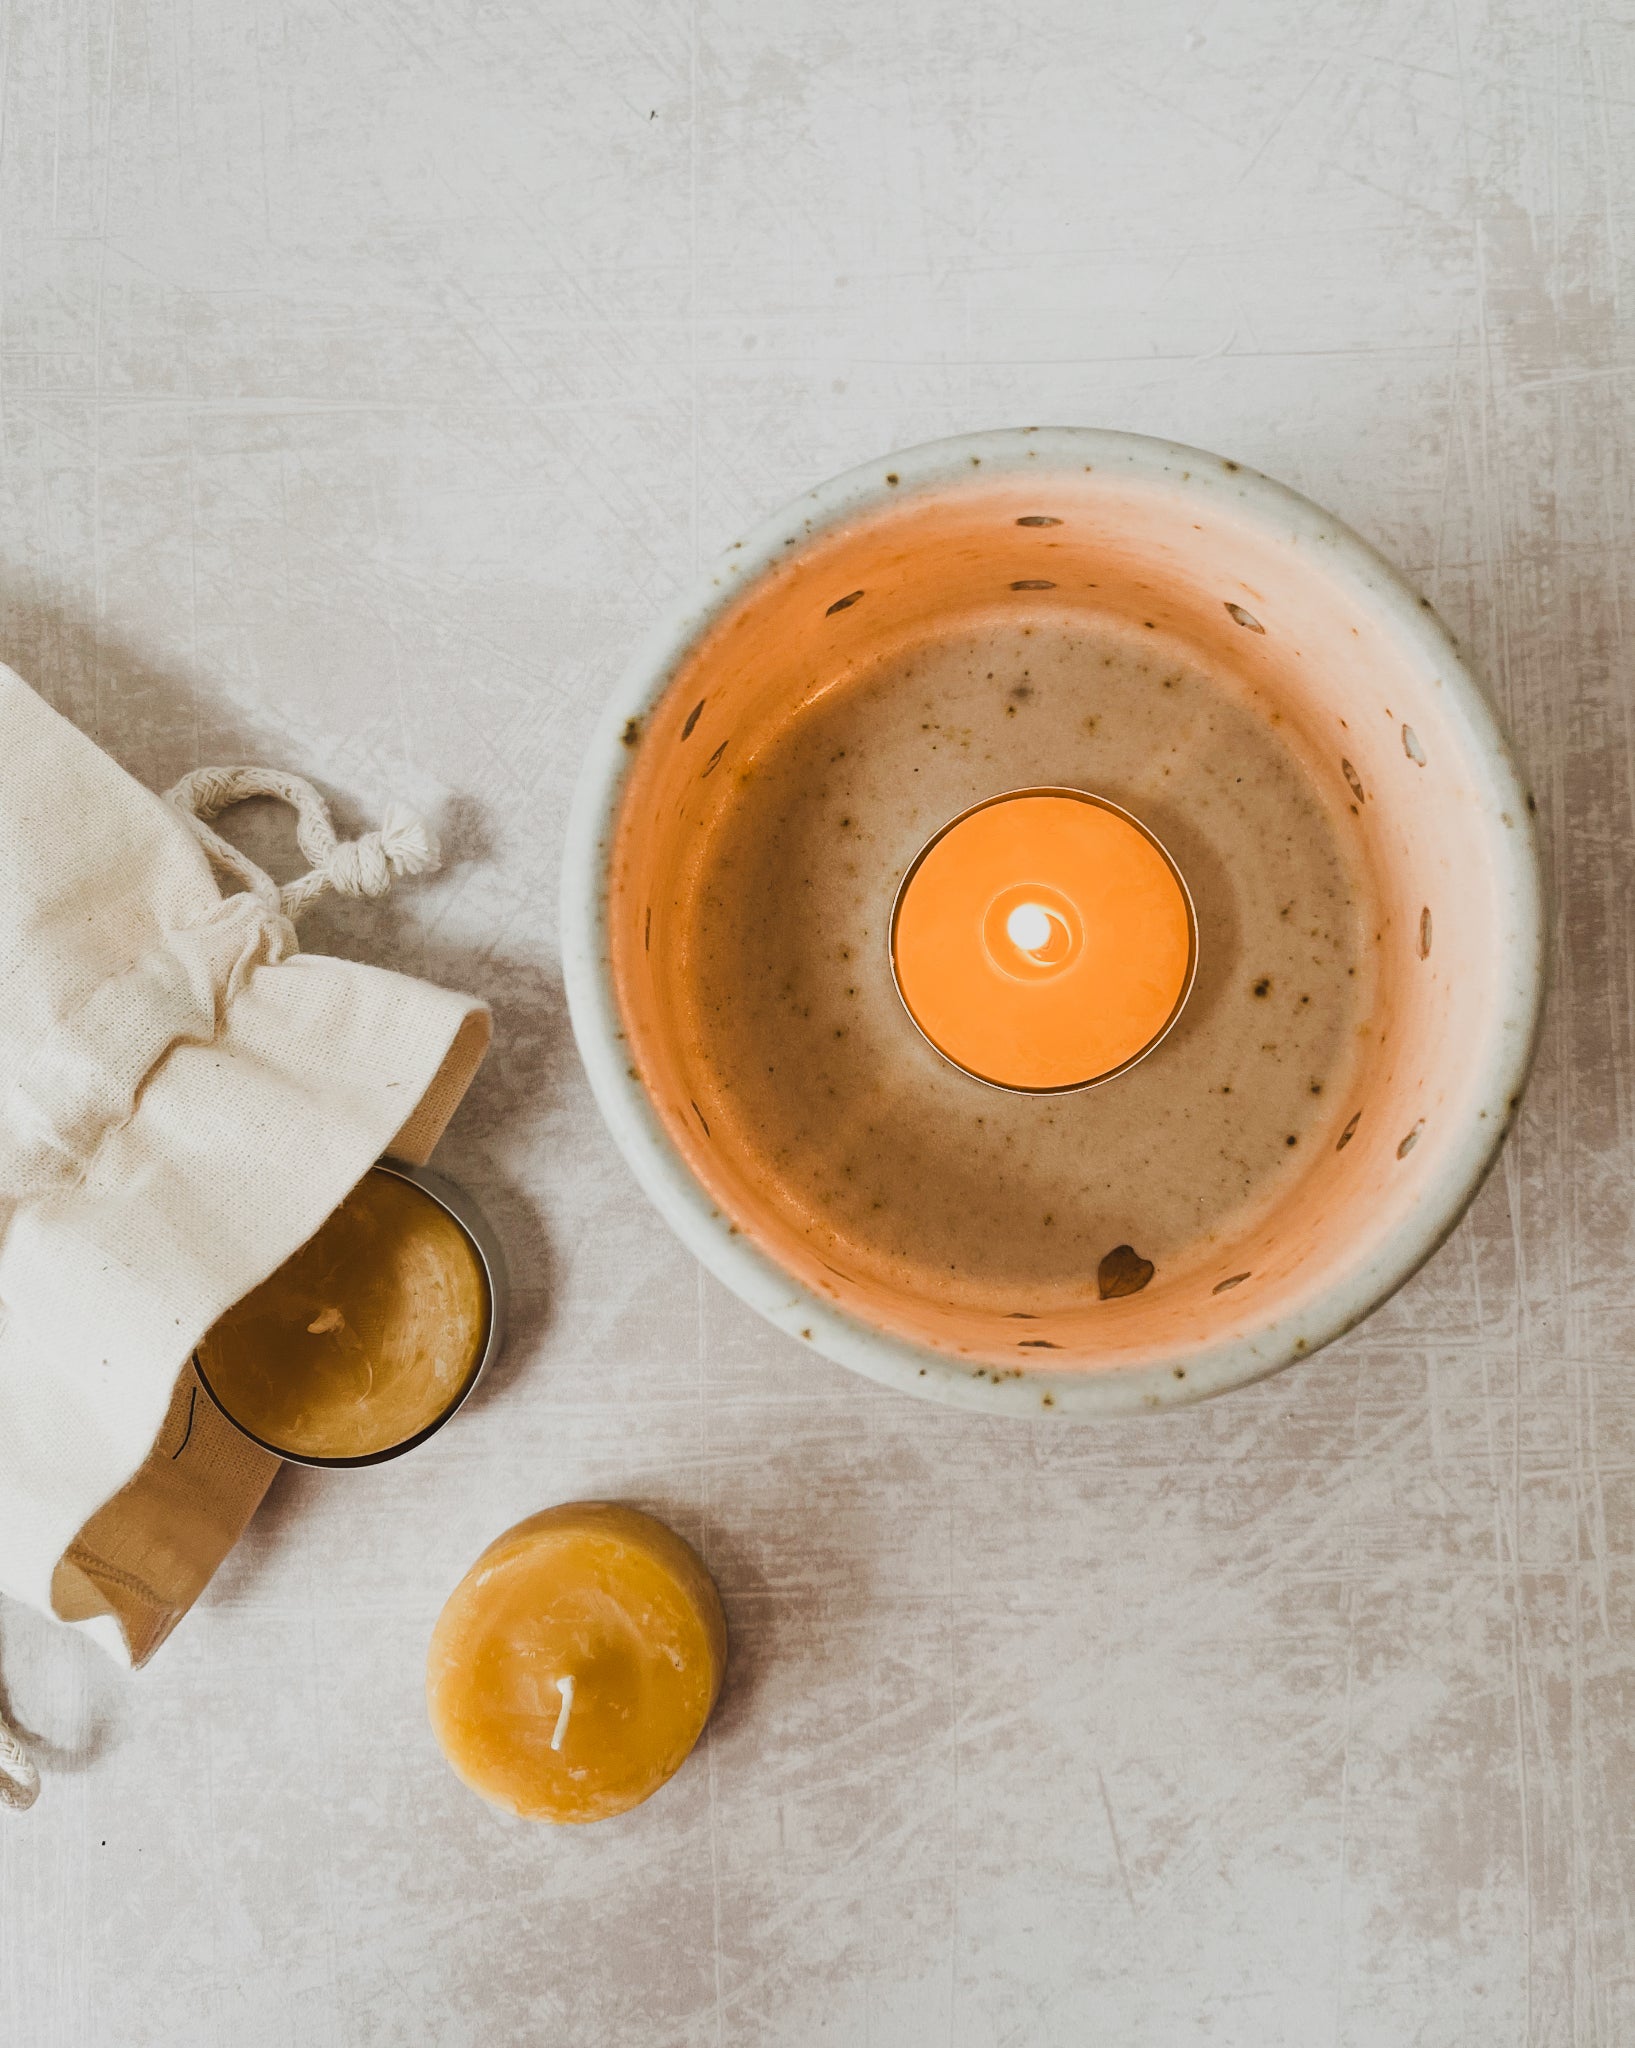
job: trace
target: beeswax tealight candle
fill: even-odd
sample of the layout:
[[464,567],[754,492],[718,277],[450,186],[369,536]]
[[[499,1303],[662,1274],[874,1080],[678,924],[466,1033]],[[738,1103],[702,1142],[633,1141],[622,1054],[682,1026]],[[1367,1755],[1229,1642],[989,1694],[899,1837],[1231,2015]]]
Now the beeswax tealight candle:
[[952,1064],[993,1085],[1040,1093],[1084,1087],[1122,1072],[1155,1046],[1178,1016],[1190,987],[1196,959],[1195,919],[1188,891],[1164,848],[1136,819],[1106,801],[1072,789],[1038,789],[1007,793],[975,807],[945,826],[916,859],[900,891],[892,926],[893,968],[904,1003],[923,1034]]
[[697,1742],[719,1691],[726,1659],[725,1619],[714,1583],[692,1548],[662,1524],[626,1506],[590,1502],[556,1507],[520,1523],[489,1545],[451,1595],[435,1626],[427,1660],[428,1709],[435,1736],[456,1773],[485,1799],[523,1818],[575,1824],[611,1817],[644,1801],[673,1775]]
[[214,1326],[198,1348],[197,1370],[213,1397],[240,1429],[279,1454],[313,1463],[361,1463],[407,1448],[435,1428],[468,1392],[496,1334],[494,1276],[471,1236],[449,1207],[400,1167],[383,1165],[372,1170],[309,1242]]

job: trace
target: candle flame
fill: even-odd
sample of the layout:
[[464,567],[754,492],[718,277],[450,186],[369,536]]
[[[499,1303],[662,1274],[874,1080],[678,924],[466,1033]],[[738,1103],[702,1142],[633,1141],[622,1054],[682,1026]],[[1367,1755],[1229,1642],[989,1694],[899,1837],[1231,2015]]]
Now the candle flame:
[[563,1676],[556,1681],[556,1688],[562,1698],[562,1704],[550,1745],[553,1751],[561,1750],[573,1707],[575,1682],[572,1676]]

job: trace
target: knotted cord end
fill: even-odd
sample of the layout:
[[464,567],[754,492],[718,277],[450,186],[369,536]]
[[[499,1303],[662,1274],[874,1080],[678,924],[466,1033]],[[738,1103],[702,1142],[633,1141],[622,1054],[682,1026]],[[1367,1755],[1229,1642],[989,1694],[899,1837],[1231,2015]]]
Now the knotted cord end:
[[4,1719],[0,1717],[0,1805],[15,1811],[24,1811],[33,1805],[40,1792],[40,1776],[32,1757]]
[[437,869],[441,853],[435,834],[423,820],[395,803],[386,807],[380,828],[351,841],[337,843],[316,871],[339,893],[350,896],[377,897],[386,893],[396,875],[418,875]]
[[[442,858],[437,836],[427,822],[398,803],[387,804],[379,827],[349,842],[338,841],[326,804],[311,784],[299,776],[257,767],[195,769],[168,793],[168,800],[184,815],[214,863],[241,879],[252,891],[293,919],[328,888],[350,897],[378,897],[386,893],[395,877],[435,872]],[[308,873],[278,890],[264,872],[204,822],[237,801],[254,796],[274,796],[295,807],[298,841],[312,865]]]

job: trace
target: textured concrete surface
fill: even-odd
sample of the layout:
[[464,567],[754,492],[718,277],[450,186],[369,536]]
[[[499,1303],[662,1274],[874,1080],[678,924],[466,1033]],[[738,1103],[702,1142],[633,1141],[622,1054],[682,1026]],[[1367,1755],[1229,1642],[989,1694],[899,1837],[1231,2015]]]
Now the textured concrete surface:
[[[316,775],[356,827],[390,794],[440,810],[458,856],[436,884],[315,918],[312,942],[417,967],[493,999],[502,1040],[441,1157],[492,1206],[520,1280],[515,1344],[479,1403],[417,1457],[356,1477],[287,1472],[204,1604],[138,1680],[13,1609],[0,1616],[4,1685],[51,1771],[40,1806],[0,1831],[0,2039],[21,2048],[513,2043],[1385,2048],[1635,2041],[1635,962],[1629,923],[1635,791],[1635,349],[1635,18],[1624,0],[1023,0],[969,7],[856,0],[26,0],[10,9],[0,70],[0,654],[154,784],[206,759],[272,760]],[[1347,1343],[1267,1386],[1155,1424],[1083,1429],[989,1424],[890,1398],[768,1333],[696,1270],[649,1213],[599,1127],[567,1036],[554,958],[555,872],[575,754],[598,701],[650,612],[755,514],[866,455],[962,427],[1044,420],[1107,423],[1192,439],[1277,473],[1336,509],[1411,570],[1484,663],[1535,779],[1563,908],[1543,1061],[1512,1144],[1459,1235],[1404,1294]],[[423,1647],[440,1599],[490,1535],[540,1504],[597,1492],[641,1501],[698,1540],[720,1578],[735,1642],[730,1686],[706,1745],[666,1793],[622,1824],[549,1834],[491,1817],[438,1764],[420,1702]]]

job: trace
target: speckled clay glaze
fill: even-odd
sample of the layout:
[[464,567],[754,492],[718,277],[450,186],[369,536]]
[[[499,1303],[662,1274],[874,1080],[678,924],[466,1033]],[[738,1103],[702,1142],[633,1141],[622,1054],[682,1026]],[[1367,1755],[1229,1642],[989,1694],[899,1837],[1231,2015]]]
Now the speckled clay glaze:
[[[913,1392],[1012,1414],[1096,1415],[1137,1412],[1226,1390],[1307,1355],[1354,1325],[1416,1269],[1454,1226],[1495,1154],[1526,1079],[1542,1000],[1543,910],[1530,804],[1482,694],[1429,606],[1359,539],[1297,494],[1217,456],[1139,437],[1072,428],[989,433],[894,455],[825,485],[732,548],[704,587],[652,636],[623,680],[590,747],[569,828],[564,877],[564,968],[576,1034],[598,1102],[643,1185],[691,1250],[778,1327],[871,1377]],[[1038,617],[1054,633],[1147,634],[1281,727],[1351,835],[1344,855],[1364,882],[1372,931],[1356,1056],[1327,1068],[1337,1092],[1301,1123],[1299,1165],[1183,1255],[1150,1258],[1140,1241],[1081,1248],[1059,1279],[1020,1298],[990,1284],[942,1285],[885,1256],[769,1174],[749,1123],[701,1106],[720,1100],[691,906],[761,762],[835,688],[883,673],[917,646]],[[879,881],[887,900],[901,878],[888,854]],[[1153,821],[1171,845],[1186,819]]]

